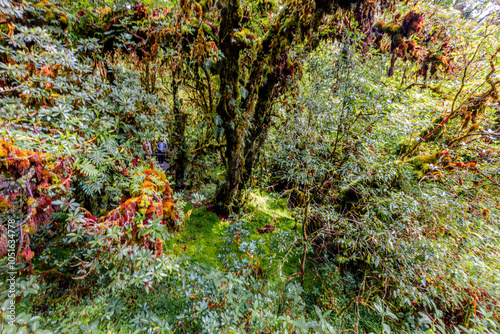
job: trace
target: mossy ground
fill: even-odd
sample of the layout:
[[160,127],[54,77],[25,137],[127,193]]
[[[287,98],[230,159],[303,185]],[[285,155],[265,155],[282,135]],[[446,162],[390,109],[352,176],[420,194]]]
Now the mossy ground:
[[229,225],[229,221],[222,221],[215,213],[208,211],[206,206],[195,208],[193,204],[189,203],[184,208],[186,215],[191,211],[185,221],[185,225],[181,233],[174,234],[173,238],[165,241],[164,248],[167,253],[172,251],[175,256],[180,256],[185,255],[190,257],[192,261],[204,263],[216,267],[221,267],[221,263],[218,261],[217,256],[218,249],[225,230]]
[[[223,237],[227,236],[225,232],[234,221],[230,219],[222,219],[212,212],[205,206],[195,207],[191,202],[184,207],[184,211],[187,216],[183,230],[179,233],[174,234],[172,239],[165,241],[164,248],[166,253],[170,252],[175,256],[189,256],[193,262],[203,263],[224,270],[223,264],[219,261],[218,256],[224,246]],[[262,192],[251,192],[248,197],[248,201],[245,206],[245,213],[242,218],[245,222],[245,227],[250,233],[250,239],[263,241],[265,255],[271,257],[274,253],[270,247],[270,241],[275,233],[279,231],[290,231],[294,229],[295,223],[290,211],[287,207],[285,199],[280,199],[272,195]],[[291,264],[291,260],[283,265],[282,274],[293,273],[299,268],[299,264]],[[277,272],[275,266],[269,266],[271,262],[264,258],[260,263],[269,274]],[[276,228],[274,232],[262,234],[257,231],[268,224],[272,224]]]

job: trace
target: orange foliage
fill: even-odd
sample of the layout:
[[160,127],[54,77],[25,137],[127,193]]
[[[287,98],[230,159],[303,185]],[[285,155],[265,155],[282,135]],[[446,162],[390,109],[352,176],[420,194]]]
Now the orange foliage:
[[[92,222],[98,233],[104,233],[108,227],[118,226],[125,230],[131,230],[130,234],[124,233],[119,242],[123,244],[135,244],[155,251],[155,255],[158,256],[162,254],[162,240],[157,240],[151,241],[147,235],[141,236],[139,230],[147,228],[150,220],[160,219],[161,223],[172,229],[175,228],[174,222],[178,217],[173,199],[173,192],[169,185],[163,172],[152,169],[148,169],[142,173],[145,177],[139,191],[132,192],[133,197],[124,202],[118,207],[96,221]],[[135,217],[139,214],[145,217],[144,222],[138,222]]]
[[[65,190],[68,190],[72,171],[66,168],[66,160],[60,158],[52,159],[51,155],[23,149],[13,145],[10,141],[0,140],[0,181],[3,185],[0,194],[0,213],[15,207],[21,207],[24,218],[19,224],[21,235],[18,256],[21,261],[29,261],[34,254],[29,247],[31,234],[35,233],[39,227],[48,223],[53,212],[52,202],[63,192],[60,187],[52,190],[53,194],[49,196],[46,190],[55,185],[63,185]],[[3,256],[3,245],[0,245],[0,256]],[[0,234],[0,244],[4,239]]]

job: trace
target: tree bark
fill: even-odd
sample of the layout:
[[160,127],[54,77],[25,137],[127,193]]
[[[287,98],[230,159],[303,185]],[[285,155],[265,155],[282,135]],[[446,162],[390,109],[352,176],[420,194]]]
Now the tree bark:
[[267,81],[259,90],[253,120],[253,126],[250,130],[244,152],[245,161],[242,182],[246,186],[253,176],[253,172],[257,158],[257,154],[262,148],[267,136],[271,120],[271,106],[274,96],[274,89],[278,81],[278,77],[275,75],[269,75]]
[[173,144],[176,146],[176,154],[172,166],[175,171],[175,188],[182,188],[185,183],[185,174],[186,168],[189,164],[189,148],[187,145],[185,137],[185,133],[187,121],[187,115],[181,111],[181,102],[179,98],[179,79],[181,75],[181,68],[177,68],[173,71],[172,78],[173,110],[175,129]]
[[[227,214],[240,206],[241,192],[252,176],[257,154],[265,142],[271,118],[270,104],[275,96],[275,85],[286,78],[281,72],[286,64],[282,62],[286,57],[287,51],[294,39],[300,24],[299,11],[292,1],[288,2],[262,40],[257,50],[245,88],[247,95],[242,101],[239,86],[240,73],[239,62],[240,49],[231,44],[231,32],[239,30],[239,20],[238,15],[239,3],[235,0],[227,0],[221,12],[222,16],[219,35],[220,39],[220,49],[225,57],[221,64],[219,93],[221,97],[217,107],[217,113],[223,122],[227,145],[225,153],[227,163],[226,180],[216,191],[215,203],[217,212]],[[321,3],[317,6],[313,21],[320,21],[325,12],[325,8],[331,9],[331,3],[327,1]],[[314,29],[315,24],[311,25],[305,29]]]
[[241,48],[233,42],[232,34],[238,30],[242,15],[239,0],[227,0],[222,3],[220,31],[219,33],[220,41],[220,49],[225,57],[221,61],[219,94],[220,96],[216,109],[216,113],[223,120],[222,125],[226,139],[226,144],[225,155],[227,163],[227,168],[225,178],[225,182],[217,189],[215,199],[215,207],[216,211],[222,214],[229,214],[234,208],[239,206],[236,202],[241,178],[243,162],[243,114],[238,107],[241,99],[239,84],[240,71],[239,62]]

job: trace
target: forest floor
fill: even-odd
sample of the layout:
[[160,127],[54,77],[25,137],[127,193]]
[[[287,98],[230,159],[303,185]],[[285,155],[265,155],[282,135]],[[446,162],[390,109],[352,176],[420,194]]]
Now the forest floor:
[[[220,218],[206,206],[202,203],[187,203],[183,210],[186,215],[185,225],[180,233],[175,233],[174,237],[166,241],[164,249],[167,253],[171,252],[178,257],[187,256],[194,262],[207,264],[224,270],[224,266],[219,259],[218,255],[223,250],[226,231],[234,221],[230,218]],[[272,235],[281,231],[292,231],[295,227],[295,222],[290,212],[286,206],[286,201],[269,194],[261,192],[252,192],[246,207],[245,222],[245,228],[250,234],[248,239],[262,242],[268,246]],[[301,266],[284,266],[292,271]],[[267,246],[268,255],[272,256],[272,251]],[[270,272],[275,272],[277,268],[267,268]]]

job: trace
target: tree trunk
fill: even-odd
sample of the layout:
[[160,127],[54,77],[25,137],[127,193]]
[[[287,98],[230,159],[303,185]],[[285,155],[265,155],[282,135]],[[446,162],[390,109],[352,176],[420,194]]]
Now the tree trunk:
[[236,200],[239,193],[243,162],[242,150],[243,146],[243,135],[244,131],[243,112],[237,108],[241,99],[239,84],[240,71],[239,64],[239,60],[241,47],[238,47],[233,41],[232,34],[238,30],[242,15],[238,0],[228,0],[223,3],[221,11],[221,22],[219,35],[221,39],[220,48],[225,57],[221,60],[220,81],[219,91],[220,97],[216,108],[216,112],[223,122],[222,124],[226,139],[226,146],[225,155],[227,163],[227,168],[225,178],[225,182],[217,189],[215,199],[215,210],[222,214],[228,214],[232,211],[234,207],[238,207]]
[[179,89],[179,79],[181,75],[181,70],[178,68],[173,71],[172,83],[173,105],[173,109],[175,129],[173,141],[172,142],[175,146],[176,152],[172,166],[175,171],[175,188],[182,188],[185,183],[185,172],[186,168],[189,164],[189,148],[187,145],[185,137],[185,133],[187,121],[187,115],[182,112],[178,89]]
[[[233,33],[239,31],[239,24],[241,16],[238,0],[225,0],[221,12],[221,21],[219,35],[221,40],[219,48],[224,55],[220,69],[219,102],[216,109],[217,115],[221,117],[227,144],[225,156],[227,162],[226,181],[217,189],[215,200],[216,210],[226,214],[239,206],[240,193],[252,175],[257,155],[265,142],[271,118],[270,104],[275,96],[275,85],[286,78],[284,71],[286,67],[287,53],[299,27],[299,10],[292,1],[286,3],[285,7],[275,19],[277,23],[270,28],[261,41],[252,65],[245,87],[246,95],[242,101],[239,83],[241,76],[239,65],[239,57],[241,49],[231,42]],[[316,6],[313,22],[304,29],[312,29],[319,22],[325,13],[332,10],[332,2],[324,1]]]
[[278,77],[272,74],[268,76],[266,83],[260,88],[253,118],[253,126],[250,131],[245,148],[244,154],[245,160],[244,169],[242,177],[242,183],[246,186],[253,176],[253,172],[257,158],[257,153],[261,150],[266,139],[271,120],[271,106],[274,96],[274,88],[278,81]]

